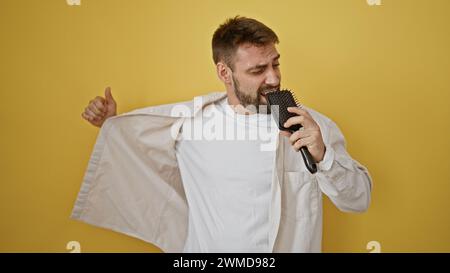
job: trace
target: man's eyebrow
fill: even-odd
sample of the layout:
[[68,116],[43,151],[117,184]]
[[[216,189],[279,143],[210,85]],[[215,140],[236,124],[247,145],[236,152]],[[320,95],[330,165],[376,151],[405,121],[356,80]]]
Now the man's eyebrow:
[[[264,68],[268,65],[266,64],[261,64],[259,65],[258,65],[248,68],[247,71],[248,71],[255,69]],[[277,54],[273,59],[273,61],[278,60],[280,58],[280,54]]]

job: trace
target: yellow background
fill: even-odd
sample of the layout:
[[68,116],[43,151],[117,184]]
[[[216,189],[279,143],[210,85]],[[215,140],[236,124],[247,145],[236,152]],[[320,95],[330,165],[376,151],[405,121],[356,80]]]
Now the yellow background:
[[104,88],[109,85],[118,103],[120,113],[145,106],[188,100],[197,95],[224,89],[215,74],[210,45],[212,32],[228,17],[238,14],[256,18],[270,27],[279,35],[283,86],[294,90],[301,102],[325,114],[337,122],[347,139],[349,151],[353,157],[368,167],[374,181],[371,208],[364,214],[343,214],[325,199],[323,248],[325,252],[368,252],[365,245],[370,241],[379,241],[382,252],[450,252],[450,162],[449,158],[450,108],[450,0],[382,0],[382,6],[369,6],[365,0],[219,1],[81,0],[81,6],[68,6],[65,0],[0,0],[0,7],[0,143],[1,147],[0,172],[0,251],[67,252],[66,245],[68,241],[79,241],[83,252],[99,251],[152,252],[160,249],[136,239],[74,221],[69,218],[98,130],[82,120],[80,114],[91,98],[103,94]]

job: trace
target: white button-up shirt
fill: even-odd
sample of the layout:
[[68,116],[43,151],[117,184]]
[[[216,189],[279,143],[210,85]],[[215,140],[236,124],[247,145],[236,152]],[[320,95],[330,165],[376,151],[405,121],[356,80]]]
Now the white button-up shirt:
[[[188,232],[188,222],[189,208],[175,151],[176,143],[184,124],[195,121],[206,106],[225,97],[224,91],[197,97],[192,101],[144,108],[110,118],[102,126],[92,153],[71,217],[98,226],[133,236],[156,245],[166,252],[180,252],[184,249]],[[318,165],[318,172],[314,174],[309,173],[299,153],[294,151],[287,138],[278,136],[276,140],[276,146],[271,187],[268,217],[268,248],[274,252],[320,252],[322,233],[322,194],[327,195],[340,210],[348,212],[364,212],[370,204],[371,179],[367,169],[351,157],[346,150],[344,137],[335,123],[323,115],[311,109],[304,107],[319,125],[326,148],[324,159]]]

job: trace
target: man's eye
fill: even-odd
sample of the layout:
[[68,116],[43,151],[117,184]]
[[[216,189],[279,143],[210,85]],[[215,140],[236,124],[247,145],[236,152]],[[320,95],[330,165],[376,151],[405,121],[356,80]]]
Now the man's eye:
[[278,63],[273,65],[275,67],[279,67],[281,65]]
[[262,73],[264,71],[262,70],[255,70],[257,71],[253,71],[250,73],[257,75]]

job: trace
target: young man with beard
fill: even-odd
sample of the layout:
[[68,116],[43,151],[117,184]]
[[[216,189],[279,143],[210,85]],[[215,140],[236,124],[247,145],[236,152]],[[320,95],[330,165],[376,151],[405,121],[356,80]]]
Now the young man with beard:
[[[226,93],[219,92],[197,97],[194,101],[144,108],[116,116],[116,104],[108,87],[105,92],[105,98],[97,97],[91,101],[82,114],[83,118],[101,129],[88,166],[82,187],[72,214],[73,218],[130,235],[152,243],[169,252],[320,252],[322,233],[322,195],[326,194],[340,210],[348,212],[362,212],[368,209],[371,192],[371,178],[366,168],[353,159],[346,151],[344,136],[334,122],[318,112],[306,107],[290,108],[291,112],[298,114],[287,121],[285,127],[300,123],[304,127],[294,133],[280,132],[267,109],[264,93],[281,89],[280,55],[276,48],[278,37],[270,28],[256,20],[244,17],[235,17],[228,20],[215,31],[212,41],[213,57],[219,79],[224,83]],[[319,168],[316,174],[309,173],[298,150],[305,145]]]

